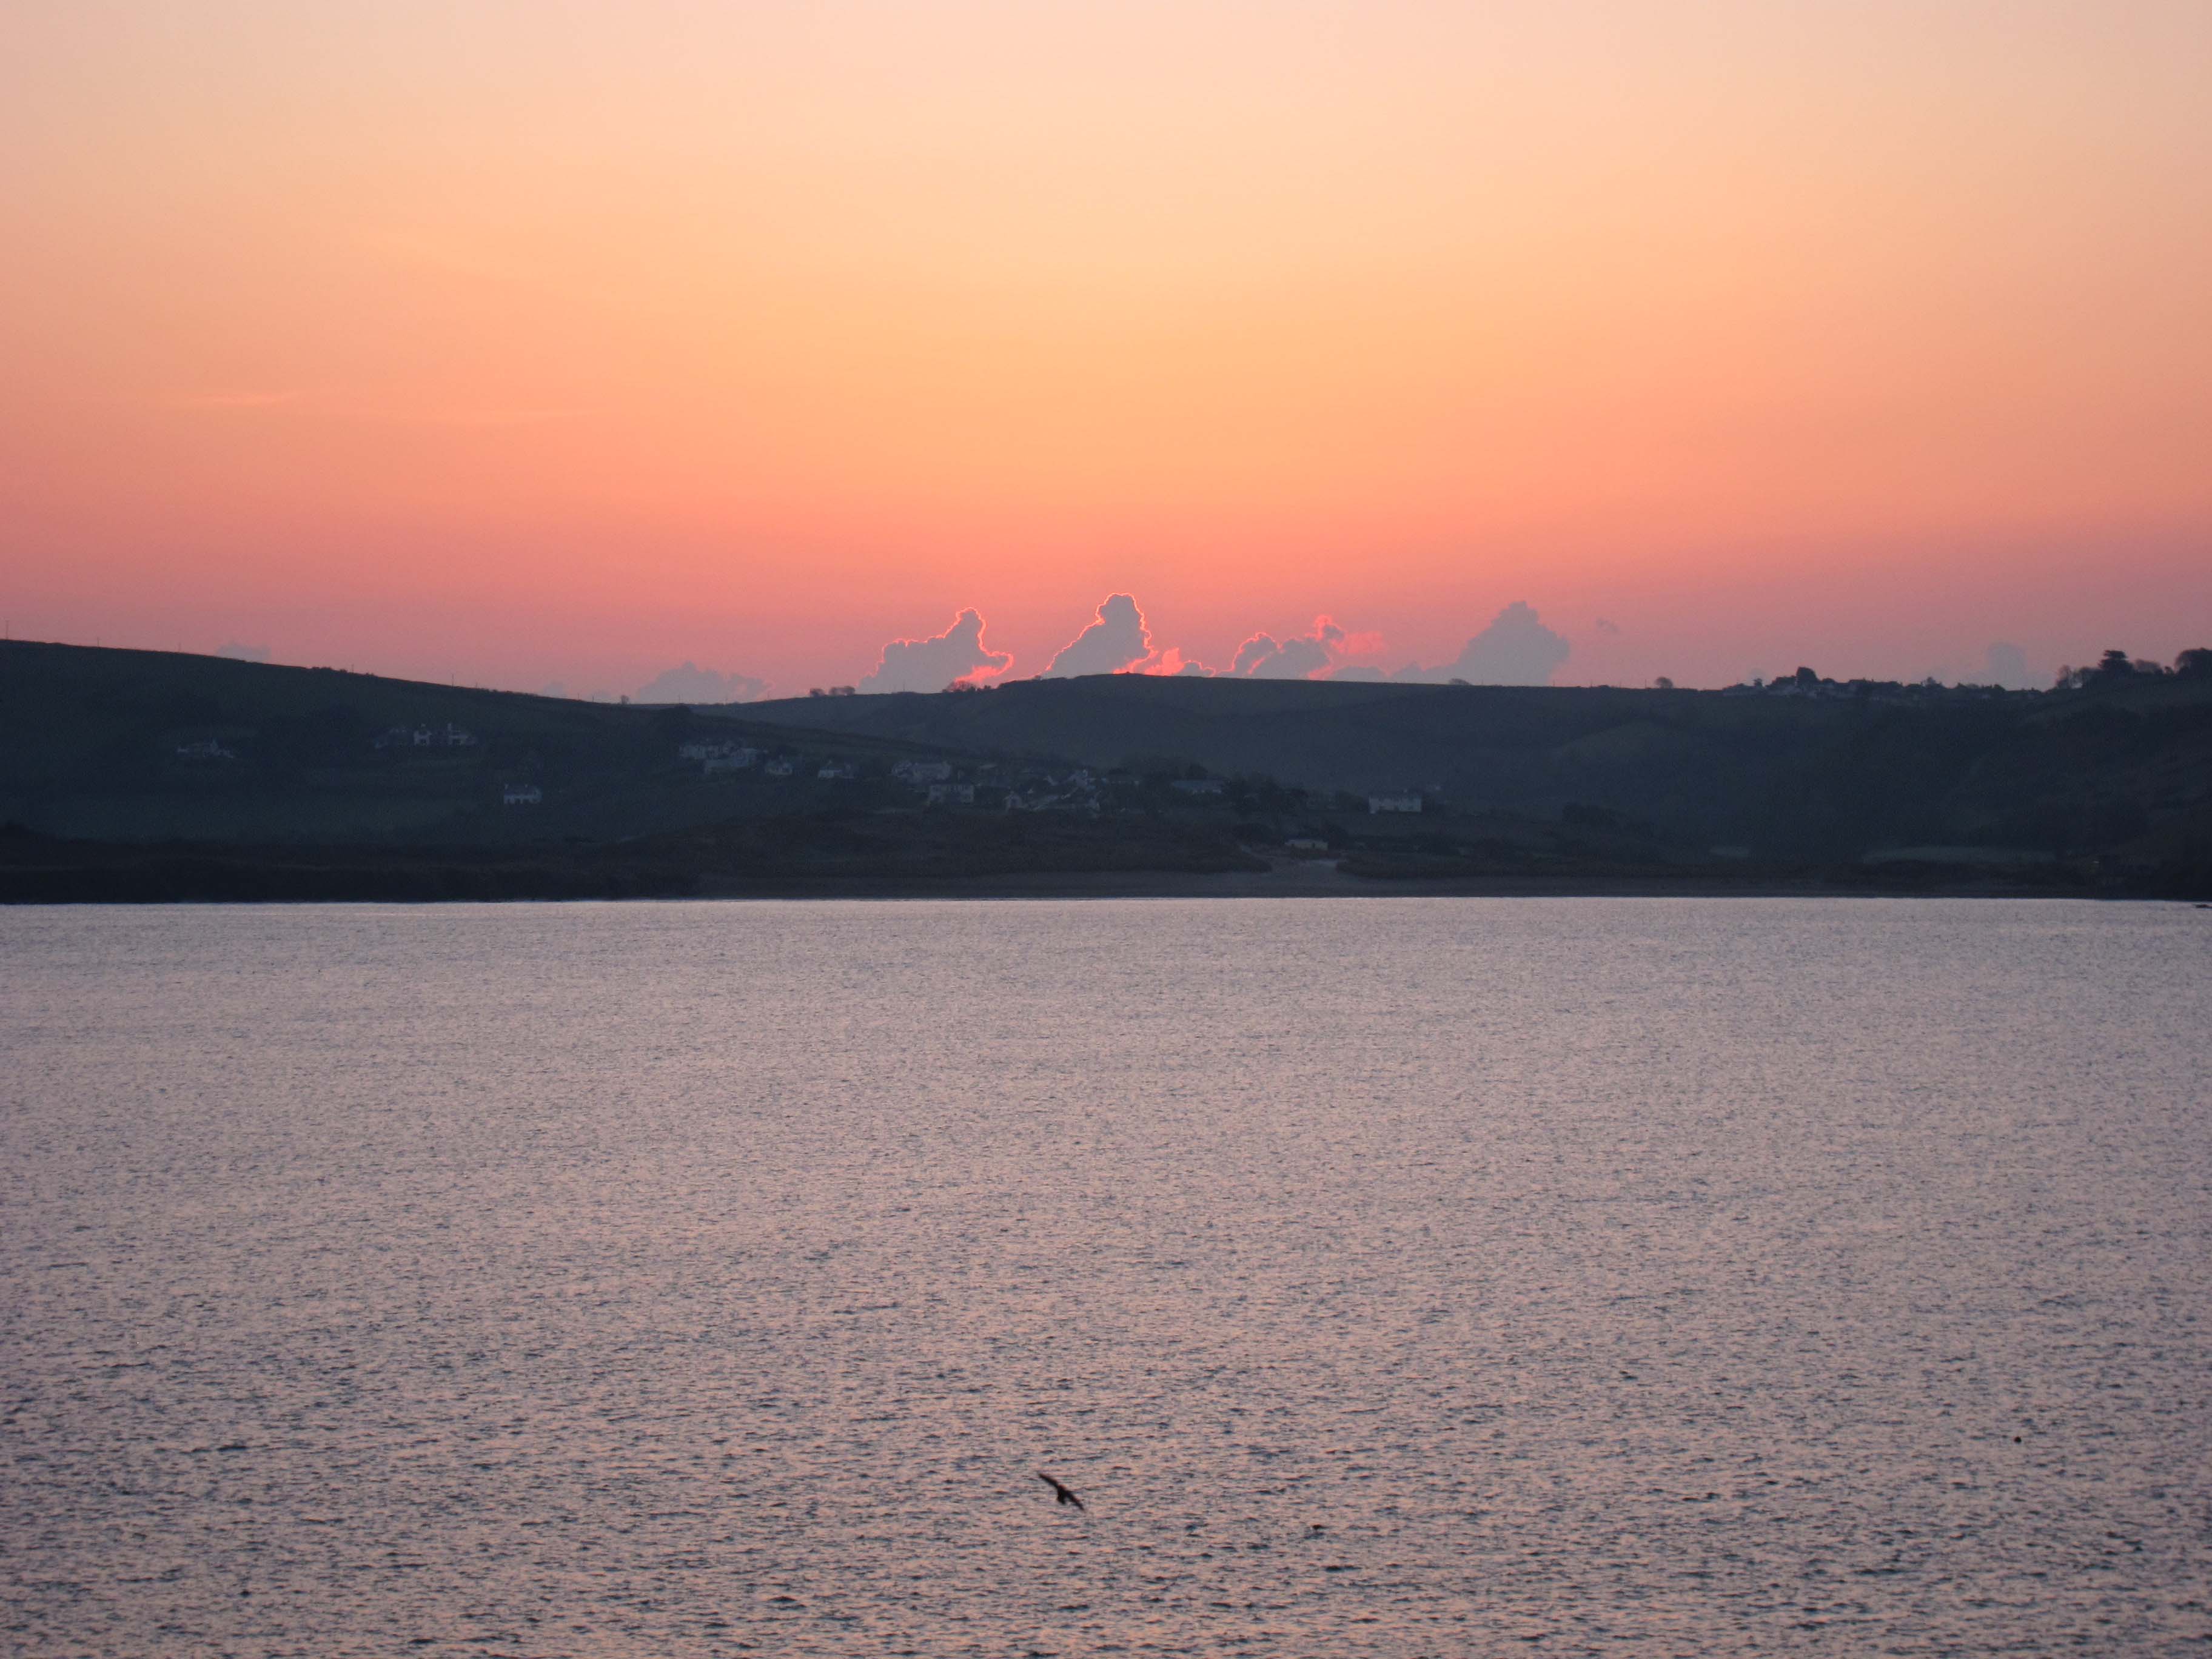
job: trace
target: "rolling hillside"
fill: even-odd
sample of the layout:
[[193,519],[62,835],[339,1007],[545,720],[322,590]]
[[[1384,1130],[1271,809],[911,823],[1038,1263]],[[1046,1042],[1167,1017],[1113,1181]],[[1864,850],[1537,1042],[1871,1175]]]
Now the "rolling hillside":
[[[677,750],[700,722],[682,709],[614,706],[184,654],[10,642],[0,645],[0,819],[47,836],[106,842],[430,843],[462,846],[610,841],[765,811],[802,812],[835,798],[805,772],[769,795],[745,780],[707,777]],[[873,736],[715,721],[711,736],[876,766],[935,750]],[[541,799],[527,811],[503,805],[507,785],[535,787]]]
[[[181,654],[0,643],[0,817],[15,861],[120,870],[127,848],[217,849],[229,865],[297,868],[283,891],[703,891],[721,883],[1288,868],[1294,848],[1325,848],[1342,875],[1403,879],[1659,879],[1715,864],[1863,884],[1869,872],[1943,868],[2057,885],[2193,892],[2212,885],[2212,684],[2168,678],[2111,690],[2041,695],[1826,686],[1756,694],[1091,678],[932,696],[836,696],[698,709],[611,706]],[[345,878],[306,870],[296,852],[344,848]],[[1423,811],[1370,816],[1366,794],[1410,791]],[[719,771],[700,760],[701,744],[750,756]],[[932,802],[913,767],[950,782]],[[178,867],[173,891],[201,880]]]
[[2154,862],[2203,854],[2212,829],[2212,682],[2164,680],[2124,690],[2054,694],[1919,691],[1810,696],[1676,690],[1375,685],[1113,676],[1016,683],[992,691],[951,695],[807,699],[744,706],[748,722],[790,721],[859,735],[969,750],[1062,754],[1101,768],[1152,756],[1186,760],[1224,775],[1261,773],[1317,791],[1427,788],[1455,810],[1554,817],[1571,802],[1597,805],[1652,823],[1664,835],[1695,845],[1735,844],[1775,860],[1849,860],[1886,847],[1955,846],[2121,854]]

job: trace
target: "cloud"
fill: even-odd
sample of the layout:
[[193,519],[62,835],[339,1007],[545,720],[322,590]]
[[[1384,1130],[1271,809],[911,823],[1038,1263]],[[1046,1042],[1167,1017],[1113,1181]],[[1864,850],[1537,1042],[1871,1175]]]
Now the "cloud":
[[1129,672],[1159,677],[1212,677],[1214,671],[1197,660],[1186,658],[1178,647],[1170,647],[1156,652],[1132,667]]
[[688,660],[678,666],[665,671],[635,693],[634,701],[639,703],[668,704],[679,703],[711,704],[738,702],[757,698],[769,688],[767,681],[737,672],[725,673],[702,669]]
[[215,654],[218,657],[251,663],[266,663],[270,658],[270,649],[267,647],[245,644],[233,641],[221,647]]
[[1524,601],[1516,601],[1504,608],[1485,629],[1468,641],[1458,657],[1451,663],[1428,669],[1410,664],[1396,678],[1440,684],[1458,678],[1474,684],[1537,685],[1547,684],[1553,672],[1568,659],[1571,648],[1566,640],[1541,623],[1536,611]]
[[1987,650],[1987,683],[2011,690],[2034,690],[2039,683],[2030,673],[2025,653],[2018,647],[2009,642],[1991,642]]
[[1273,636],[1262,632],[1251,636],[1240,646],[1225,673],[1233,677],[1246,677],[1280,653],[1281,647]]
[[1163,647],[1130,665],[1130,672],[1170,677],[1209,677],[1284,679],[1318,677],[1380,678],[1375,670],[1352,671],[1344,665],[1348,659],[1376,655],[1385,647],[1380,633],[1350,633],[1325,614],[1316,617],[1310,632],[1282,641],[1264,631],[1255,633],[1241,644],[1227,666],[1217,668],[1185,656],[1178,647]]
[[963,609],[945,634],[918,640],[896,640],[885,644],[878,667],[860,681],[857,690],[864,693],[941,690],[956,681],[994,678],[1012,665],[1012,654],[990,651],[982,643],[984,620],[978,611]]
[[1143,616],[1132,595],[1118,594],[1110,596],[1097,607],[1097,619],[1054,656],[1041,677],[1050,678],[1116,672],[1146,662],[1152,657],[1151,637]]
[[1231,676],[1269,679],[1309,678],[1338,667],[1347,656],[1373,654],[1383,647],[1379,634],[1352,635],[1326,615],[1316,617],[1310,632],[1279,641],[1264,632],[1254,635],[1240,647],[1226,672]]

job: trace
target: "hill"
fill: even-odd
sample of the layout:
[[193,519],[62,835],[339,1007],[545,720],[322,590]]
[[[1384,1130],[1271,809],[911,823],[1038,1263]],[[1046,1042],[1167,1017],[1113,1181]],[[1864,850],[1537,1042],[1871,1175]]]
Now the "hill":
[[[935,750],[859,733],[816,733],[788,725],[717,720],[704,736],[813,758],[770,797],[731,777],[711,777],[678,751],[704,729],[687,710],[609,705],[179,653],[117,650],[15,641],[0,646],[0,819],[52,836],[100,842],[428,843],[490,847],[629,838],[762,811],[804,811],[836,798],[813,775],[826,760],[878,768]],[[528,811],[505,806],[509,785],[538,791]]]
[[[1015,882],[1026,892],[1085,878],[1239,881],[1283,892],[1411,881],[1488,890],[1696,888],[2201,891],[2212,881],[2212,684],[2171,677],[2049,695],[1816,684],[1734,693],[1225,681],[1112,676],[931,696],[833,696],[699,709],[614,706],[188,655],[8,641],[0,653],[0,893],[19,897],[556,896],[718,891],[937,890],[931,884]],[[1373,792],[1400,793],[1414,811],[1370,812]]]
[[1571,805],[1595,807],[1650,824],[1663,838],[1692,847],[1735,846],[1766,860],[1833,861],[1926,847],[2069,857],[2094,854],[2148,866],[2203,858],[2212,834],[2212,680],[2146,679],[2138,686],[2047,694],[1865,684],[1732,692],[1371,684],[1113,676],[1018,684],[962,695],[814,698],[744,706],[749,722],[793,721],[849,734],[1003,753],[1051,752],[1099,767],[1184,761],[1226,775],[1263,775],[1316,792],[1420,789],[1455,811],[1555,819]]

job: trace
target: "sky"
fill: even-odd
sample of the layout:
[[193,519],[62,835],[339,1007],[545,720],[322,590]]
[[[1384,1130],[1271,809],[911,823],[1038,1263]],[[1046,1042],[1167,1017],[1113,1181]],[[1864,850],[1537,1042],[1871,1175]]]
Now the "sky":
[[752,695],[902,682],[965,656],[981,678],[1043,672],[1093,626],[1143,624],[1145,667],[1425,676],[1512,662],[1558,683],[1717,684],[1787,672],[1983,678],[1995,643],[2038,678],[2112,646],[2160,659],[2212,641],[2212,15],[2205,1],[1103,0],[13,0],[0,10],[0,608],[13,636],[240,653],[528,690],[633,693],[682,665]]

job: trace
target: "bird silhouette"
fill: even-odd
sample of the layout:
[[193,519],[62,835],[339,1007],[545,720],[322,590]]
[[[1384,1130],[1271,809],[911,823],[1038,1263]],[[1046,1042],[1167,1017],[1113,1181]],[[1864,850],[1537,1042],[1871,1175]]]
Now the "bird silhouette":
[[1081,1499],[1066,1486],[1048,1474],[1038,1471],[1038,1478],[1052,1487],[1056,1496],[1057,1504],[1066,1505],[1073,1505],[1081,1510],[1085,1508]]

